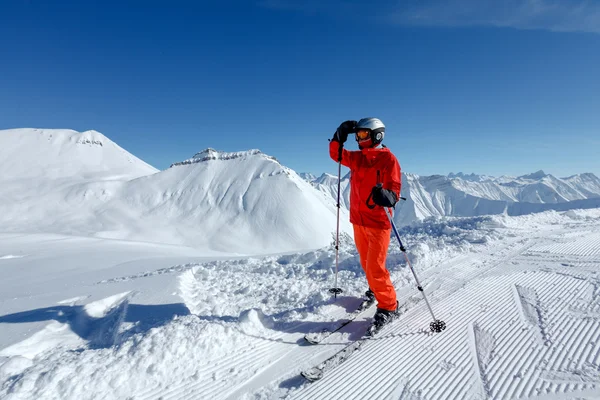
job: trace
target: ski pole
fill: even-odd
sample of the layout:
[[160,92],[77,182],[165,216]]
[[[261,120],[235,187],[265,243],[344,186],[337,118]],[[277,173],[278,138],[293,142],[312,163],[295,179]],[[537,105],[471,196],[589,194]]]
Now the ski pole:
[[340,219],[340,203],[341,181],[341,165],[343,148],[343,144],[340,143],[339,151],[338,166],[338,182],[337,205],[337,219],[336,240],[336,244],[335,248],[336,250],[335,273],[335,278],[334,287],[328,290],[330,293],[334,294],[334,298],[337,298],[337,295],[343,293],[342,289],[338,287],[338,277],[339,255],[339,241]]
[[406,259],[407,265],[409,266],[416,281],[418,290],[422,293],[433,320],[430,324],[430,329],[435,332],[439,332],[443,331],[446,327],[446,325],[443,321],[436,319],[432,309],[429,303],[423,288],[419,280],[406,252],[406,249],[403,245],[396,227],[388,208],[384,207],[384,209],[393,229],[400,246],[400,249],[403,253]]

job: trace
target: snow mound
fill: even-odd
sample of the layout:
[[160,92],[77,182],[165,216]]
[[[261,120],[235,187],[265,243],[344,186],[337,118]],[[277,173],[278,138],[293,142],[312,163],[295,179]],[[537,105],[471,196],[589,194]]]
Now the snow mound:
[[274,324],[260,309],[251,309],[243,312],[240,316],[239,320],[240,328],[244,333],[249,334],[263,334],[270,329],[273,328]]

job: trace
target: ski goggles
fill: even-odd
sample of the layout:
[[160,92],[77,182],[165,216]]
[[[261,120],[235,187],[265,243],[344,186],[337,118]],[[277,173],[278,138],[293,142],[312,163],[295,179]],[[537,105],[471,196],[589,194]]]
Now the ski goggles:
[[366,139],[370,137],[370,130],[366,129],[361,129],[356,132],[356,137],[358,140],[362,140]]

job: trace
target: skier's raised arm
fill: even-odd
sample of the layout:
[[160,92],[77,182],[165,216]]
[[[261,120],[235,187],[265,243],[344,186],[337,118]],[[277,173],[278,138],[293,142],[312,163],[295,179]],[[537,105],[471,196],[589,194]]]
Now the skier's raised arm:
[[357,121],[349,120],[344,122],[338,127],[331,140],[329,146],[330,156],[334,161],[339,162],[343,165],[349,168],[352,168],[354,158],[351,152],[343,149],[343,145],[346,141],[350,133],[354,133]]

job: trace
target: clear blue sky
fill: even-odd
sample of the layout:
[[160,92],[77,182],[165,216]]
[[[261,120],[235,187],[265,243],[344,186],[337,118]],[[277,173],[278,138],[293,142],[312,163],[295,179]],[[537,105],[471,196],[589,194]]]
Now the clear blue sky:
[[372,2],[344,0],[182,1],[73,1],[11,0],[0,4],[0,128],[32,127],[98,130],[138,157],[162,169],[207,147],[230,151],[258,148],[299,172],[337,172],[336,164],[328,158],[327,141],[341,121],[376,115],[387,125],[386,143],[398,157],[404,171],[425,175],[460,171],[496,175],[520,175],[541,169],[561,177],[585,171],[600,174],[600,2],[580,0],[495,1],[489,0],[382,1]]

